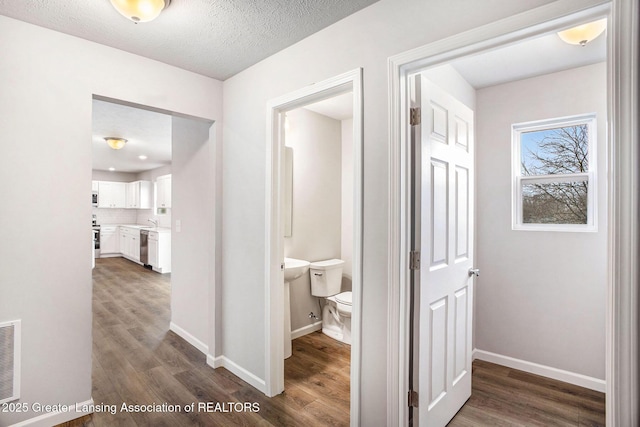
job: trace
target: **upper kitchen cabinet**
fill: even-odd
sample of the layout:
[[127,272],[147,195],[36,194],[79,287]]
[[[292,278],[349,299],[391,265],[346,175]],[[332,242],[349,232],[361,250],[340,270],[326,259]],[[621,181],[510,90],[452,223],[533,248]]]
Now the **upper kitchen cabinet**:
[[99,181],[98,184],[98,208],[126,208],[126,183],[119,182]]
[[168,175],[158,176],[156,180],[156,204],[157,208],[171,208],[171,174]]
[[152,209],[151,182],[149,181],[136,181],[126,184],[126,208],[137,209]]

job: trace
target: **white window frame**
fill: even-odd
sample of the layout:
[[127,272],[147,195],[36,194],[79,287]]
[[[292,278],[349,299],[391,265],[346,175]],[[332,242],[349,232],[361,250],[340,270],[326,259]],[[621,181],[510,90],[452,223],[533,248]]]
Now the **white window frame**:
[[[597,142],[596,113],[589,113],[580,115],[536,121],[514,124],[512,126],[512,230],[576,232],[597,232],[597,204],[596,200],[597,194],[597,160],[596,156]],[[526,132],[539,131],[557,128],[573,126],[582,124],[587,124],[589,138],[588,147],[588,157],[589,171],[584,173],[544,175],[523,176],[521,168],[521,135]],[[567,182],[587,181],[588,185],[587,202],[587,224],[535,224],[523,223],[522,190],[524,184],[533,184]]]

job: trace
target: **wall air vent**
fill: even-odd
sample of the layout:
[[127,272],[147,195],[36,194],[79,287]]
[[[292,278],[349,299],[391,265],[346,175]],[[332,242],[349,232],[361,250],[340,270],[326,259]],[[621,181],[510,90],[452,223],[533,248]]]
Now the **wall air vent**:
[[21,320],[6,322],[0,322],[0,403],[11,401],[18,399],[20,390],[20,334]]

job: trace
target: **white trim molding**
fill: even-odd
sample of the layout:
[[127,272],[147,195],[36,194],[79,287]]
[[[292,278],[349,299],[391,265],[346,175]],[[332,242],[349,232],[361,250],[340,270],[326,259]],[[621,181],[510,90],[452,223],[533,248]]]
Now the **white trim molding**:
[[170,322],[170,330],[172,331],[182,338],[201,352],[206,355],[209,353],[209,347],[203,342],[173,322]]
[[265,281],[264,285],[265,299],[265,395],[272,397],[284,391],[284,360],[283,305],[284,301],[283,286],[277,286],[284,281],[281,267],[284,255],[284,235],[282,231],[283,223],[280,219],[281,201],[282,196],[280,191],[283,172],[281,161],[283,148],[284,114],[288,111],[344,93],[353,92],[353,197],[354,201],[353,218],[353,250],[352,291],[353,295],[350,402],[350,423],[355,426],[360,424],[362,307],[363,219],[363,70],[359,68],[311,85],[269,101],[266,110],[267,131],[265,193]]
[[609,137],[611,141],[609,156],[609,264],[609,306],[607,326],[607,381],[606,420],[608,426],[640,427],[640,354],[639,347],[640,325],[639,309],[640,253],[640,170],[640,124],[638,120],[640,113],[640,78],[639,74],[640,58],[640,6],[638,0],[614,0],[612,14],[609,20],[609,58],[608,63],[609,89]]
[[265,381],[224,356],[215,357],[207,354],[206,363],[213,368],[217,368],[222,367],[228,370],[239,378],[257,389],[261,392],[266,394],[266,388]]
[[[405,406],[408,387],[409,276],[408,272],[409,234],[410,169],[407,149],[409,137],[407,114],[409,106],[409,78],[428,68],[446,63],[454,59],[510,44],[609,15],[612,7],[611,2],[603,0],[558,0],[542,6],[394,56],[388,59],[389,123],[389,245],[388,274],[387,397],[388,407],[386,425],[391,426],[408,425],[408,411]],[[615,360],[620,351],[620,341],[624,340],[629,348],[624,358],[630,361],[624,366],[614,363],[619,372],[608,369],[607,377],[614,380],[607,382],[607,425],[636,426],[640,424],[611,423],[614,410],[628,413],[632,405],[618,406],[614,403],[623,391],[636,392],[623,398],[629,402],[634,395],[637,408],[638,358],[638,301],[637,286],[638,233],[639,227],[637,183],[638,167],[637,125],[632,122],[638,115],[637,105],[638,91],[637,79],[638,61],[638,3],[633,0],[614,0],[613,18],[608,32],[615,35],[613,53],[607,60],[611,75],[625,75],[617,78],[618,86],[611,86],[608,95],[611,104],[619,107],[610,112],[614,118],[613,129],[617,126],[616,114],[624,111],[624,119],[620,126],[626,139],[622,142],[626,147],[623,153],[615,152],[619,162],[628,162],[622,170],[611,167],[618,181],[610,182],[610,194],[618,203],[626,206],[625,221],[620,222],[615,207],[610,210],[610,224],[617,224],[610,233],[625,239],[611,242],[610,249],[611,264],[621,276],[612,277],[608,285],[611,293],[608,309],[610,317],[614,309],[617,313],[610,320],[609,336],[616,336],[615,342],[608,345],[608,359]],[[627,280],[624,294],[618,295],[622,280]],[[616,378],[628,384],[618,388]],[[613,145],[619,144],[621,140],[611,139]],[[620,46],[620,52],[615,53],[616,46]],[[617,299],[618,306],[614,305],[613,299]]]
[[473,360],[477,359],[488,362],[530,373],[561,381],[604,393],[606,389],[606,381],[592,377],[531,362],[515,358],[478,349],[474,349],[473,354]]
[[314,323],[292,331],[291,334],[291,340],[295,339],[322,329],[322,321],[317,321],[319,322],[314,322]]
[[[53,412],[48,412],[43,414],[20,422],[10,426],[13,427],[48,427],[64,423],[94,413],[92,409],[95,405],[93,399],[88,400],[63,407],[70,409],[66,411],[61,410]],[[117,410],[120,411],[120,405],[117,405]],[[82,410],[86,408],[88,410]]]

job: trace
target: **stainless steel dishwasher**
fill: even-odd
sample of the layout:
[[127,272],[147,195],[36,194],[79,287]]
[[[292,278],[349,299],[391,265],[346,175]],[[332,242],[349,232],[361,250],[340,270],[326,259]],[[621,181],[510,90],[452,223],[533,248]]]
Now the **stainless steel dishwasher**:
[[148,265],[148,244],[149,230],[141,229],[140,232],[140,261],[144,266]]

